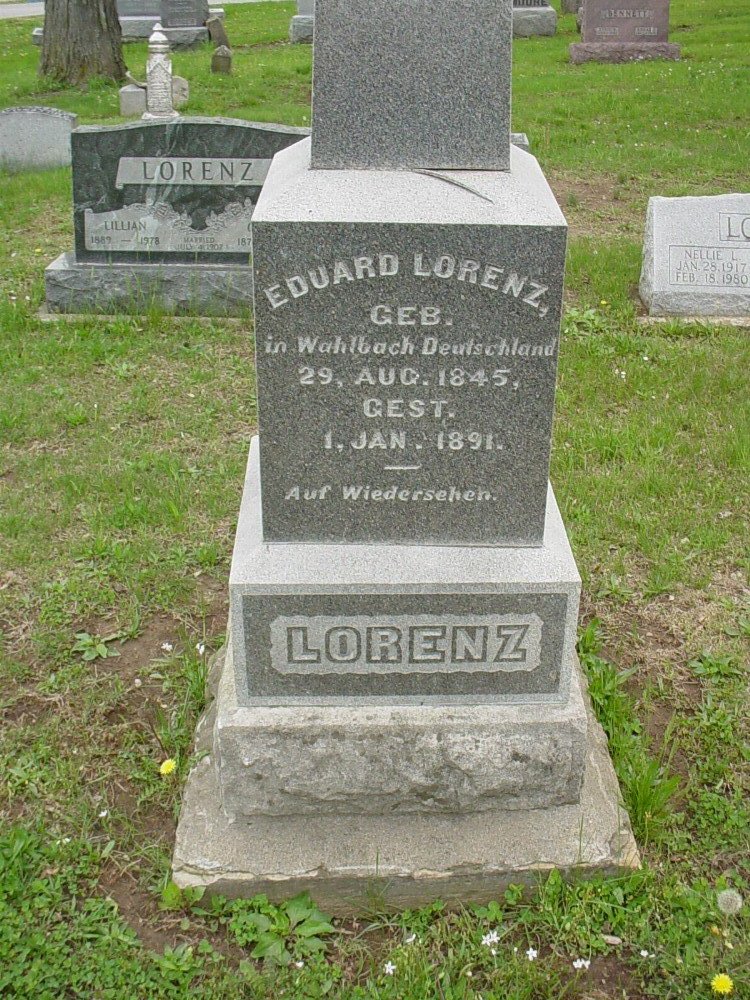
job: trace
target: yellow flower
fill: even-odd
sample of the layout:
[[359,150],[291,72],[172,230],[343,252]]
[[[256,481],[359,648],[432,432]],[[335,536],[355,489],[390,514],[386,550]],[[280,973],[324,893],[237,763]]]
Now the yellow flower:
[[169,776],[175,772],[177,765],[175,759],[169,758],[164,760],[160,766],[159,771],[162,776]]
[[607,300],[603,299],[599,301],[601,306],[605,306],[609,304]]
[[714,992],[721,995],[728,995],[732,993],[734,988],[733,980],[726,974],[722,973],[714,976],[711,982],[711,987]]

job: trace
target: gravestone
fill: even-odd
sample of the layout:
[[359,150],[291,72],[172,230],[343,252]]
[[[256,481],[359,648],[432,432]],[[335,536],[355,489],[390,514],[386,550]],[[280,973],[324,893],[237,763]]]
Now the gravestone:
[[654,59],[680,59],[680,47],[668,41],[669,27],[669,0],[630,0],[625,5],[613,7],[608,0],[583,0],[581,20],[582,42],[571,44],[569,49],[571,62],[576,63],[595,61],[616,63]]
[[230,49],[224,45],[220,45],[214,51],[211,62],[211,73],[230,74],[232,69],[232,54]]
[[[435,0],[430,6],[430,38],[440,40],[426,58],[415,42],[428,26],[422,6],[370,0],[346,18],[343,0],[317,0],[312,137],[276,154],[252,220],[256,362],[260,433],[251,446],[230,574],[230,617],[226,649],[211,669],[216,700],[200,731],[199,748],[208,751],[188,780],[175,848],[174,879],[229,895],[268,893],[278,900],[308,888],[320,904],[337,913],[364,909],[374,890],[391,906],[495,897],[502,886],[556,866],[567,871],[618,871],[638,862],[601,730],[589,715],[575,648],[580,581],[548,475],[567,225],[536,159],[509,141],[511,1]],[[390,95],[369,86],[398,43],[404,48]],[[491,8],[496,17],[485,48],[473,22]],[[445,133],[429,142],[439,109]]]
[[211,17],[207,20],[206,25],[212,44],[217,48],[222,46],[231,49],[229,40],[223,19],[218,17]]
[[517,37],[550,36],[556,34],[557,24],[557,11],[545,0],[513,0],[513,35]]
[[[123,41],[130,42],[148,39],[157,23],[162,19],[162,0],[117,0],[117,9]],[[188,47],[207,40],[207,28],[201,25],[169,30],[174,32],[170,40],[173,47]],[[43,40],[43,28],[35,28],[32,33],[33,44],[41,45]],[[224,12],[222,8],[210,8],[209,13],[212,18],[223,19]]]
[[[121,87],[119,91],[120,113],[121,117],[141,117],[146,110],[146,85],[135,82]],[[174,108],[178,109],[185,106],[189,99],[190,90],[188,81],[184,77],[172,76],[172,103]]]
[[652,316],[739,318],[750,319],[750,193],[671,198],[651,197],[648,202],[640,292],[641,298]]
[[53,108],[32,106],[28,107],[13,107],[0,110],[0,168],[12,172],[60,167],[71,165],[71,134],[77,123],[77,115]]
[[241,314],[250,309],[252,290],[250,218],[274,153],[308,135],[308,130],[227,119],[186,117],[166,122],[143,122],[110,127],[84,126],[72,135],[75,252],[63,254],[46,269],[47,306],[53,312],[140,312],[153,303],[168,311],[210,314]]
[[172,48],[186,48],[208,41],[209,35],[206,23],[210,15],[207,0],[161,0],[161,21],[164,32],[169,41]]
[[314,10],[315,0],[297,0],[297,14],[292,17],[290,24],[290,31],[289,35],[291,43],[312,43],[314,30]]

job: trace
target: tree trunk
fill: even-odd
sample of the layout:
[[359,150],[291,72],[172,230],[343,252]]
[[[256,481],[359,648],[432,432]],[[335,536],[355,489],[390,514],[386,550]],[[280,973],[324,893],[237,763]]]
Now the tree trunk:
[[93,77],[105,77],[117,81],[124,79],[126,70],[122,55],[122,38],[115,0],[46,0],[42,52],[39,75],[70,86],[81,84]]

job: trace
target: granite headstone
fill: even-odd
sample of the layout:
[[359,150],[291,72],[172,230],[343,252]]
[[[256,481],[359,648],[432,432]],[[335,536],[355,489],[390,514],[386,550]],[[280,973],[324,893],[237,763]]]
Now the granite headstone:
[[[357,169],[454,168],[484,170],[507,170],[509,166],[511,31],[511,0],[455,0],[425,4],[405,4],[384,0],[329,0],[316,4],[316,42],[314,66],[312,168]],[[376,25],[382,43],[376,50],[369,41]],[[371,82],[364,86],[352,86],[352,79]],[[388,69],[387,83],[382,79],[385,65]],[[377,101],[372,95],[377,85]]]
[[[248,895],[269,891],[278,897],[307,889],[338,912],[369,892],[380,873],[391,904],[393,873],[401,907],[445,892],[445,866],[462,877],[459,896],[487,899],[496,894],[501,871],[514,880],[551,867],[616,869],[633,865],[633,847],[600,731],[590,727],[575,646],[580,581],[548,477],[567,225],[535,158],[509,141],[511,1],[434,0],[429,4],[317,0],[312,139],[276,153],[252,219],[259,436],[251,446],[230,574],[230,622],[210,724],[210,759],[190,776],[175,852],[175,880]],[[535,836],[518,836],[509,816],[520,811],[523,829],[543,830],[544,851]],[[474,851],[478,815],[486,817],[481,858]],[[270,837],[274,850],[257,852]]]
[[652,197],[648,202],[640,294],[652,316],[714,317],[718,318],[741,317],[750,318],[750,193],[736,193],[727,195],[670,198]]
[[513,37],[553,36],[556,32],[557,26],[557,12],[547,0],[513,0]]
[[[232,290],[222,310],[231,314],[244,298],[245,310],[250,306],[252,291],[250,218],[274,153],[310,134],[306,129],[228,119],[186,117],[167,122],[143,122],[110,127],[84,126],[72,136],[75,253],[63,255],[47,270],[47,301],[53,311],[120,311],[134,282],[147,287],[158,304],[160,284],[168,294],[170,309],[215,312],[217,272],[210,268],[231,269]],[[122,267],[92,270],[93,264],[116,264]],[[107,285],[112,284],[112,301],[108,300]],[[202,285],[206,284],[206,301],[202,301]]]
[[620,62],[662,58],[678,59],[680,55],[679,46],[668,41],[670,0],[631,0],[614,6],[610,0],[584,0],[582,8],[582,41],[570,45],[570,58],[573,63],[592,61]]
[[71,162],[71,134],[77,123],[77,115],[47,107],[13,107],[0,110],[0,168],[12,172],[68,166]]

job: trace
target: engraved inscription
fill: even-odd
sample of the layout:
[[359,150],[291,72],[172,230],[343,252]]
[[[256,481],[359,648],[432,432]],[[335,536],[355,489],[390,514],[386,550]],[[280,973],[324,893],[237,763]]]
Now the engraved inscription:
[[84,214],[85,248],[92,250],[180,252],[249,253],[251,248],[250,221],[253,209],[253,202],[248,198],[241,202],[230,203],[222,212],[209,214],[202,229],[194,228],[190,217],[186,212],[179,213],[166,203],[134,204],[108,212],[96,213],[88,208]]
[[743,243],[750,244],[750,215],[743,213],[719,213],[719,240],[735,243]]
[[213,186],[262,186],[271,164],[271,159],[261,159],[174,157],[120,157],[115,185],[118,190],[127,185],[163,186],[168,185]]
[[718,247],[684,246],[670,245],[669,250],[669,283],[673,285],[716,286],[725,290],[750,288],[750,247],[733,249]]
[[486,673],[531,672],[540,665],[542,621],[536,614],[457,616],[453,615],[323,616],[280,616],[271,622],[271,667],[281,674],[303,674]]

